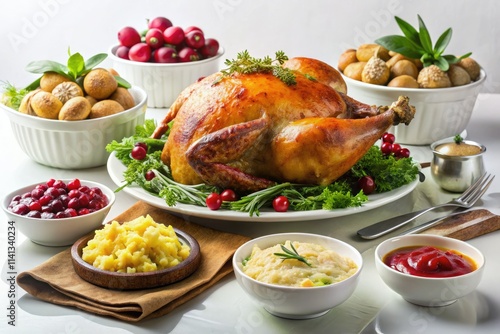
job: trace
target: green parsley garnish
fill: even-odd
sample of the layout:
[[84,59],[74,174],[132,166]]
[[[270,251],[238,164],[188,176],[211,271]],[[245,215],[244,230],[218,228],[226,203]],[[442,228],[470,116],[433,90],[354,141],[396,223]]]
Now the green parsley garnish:
[[462,143],[464,139],[463,138],[460,134],[456,134],[458,135],[454,136],[454,141],[456,144],[460,144]]
[[287,248],[283,245],[281,245],[281,249],[283,250],[283,253],[274,253],[274,255],[278,256],[284,260],[293,259],[297,260],[304,263],[311,268],[311,264],[307,261],[305,257],[299,255],[292,242],[290,242],[291,250]]
[[235,73],[247,74],[254,73],[271,73],[282,81],[288,85],[296,85],[295,75],[292,70],[281,66],[288,58],[283,51],[277,51],[275,54],[275,60],[268,56],[261,58],[257,58],[250,56],[249,52],[247,50],[237,53],[237,58],[232,60],[227,59],[224,64],[229,67],[220,71],[225,76]]

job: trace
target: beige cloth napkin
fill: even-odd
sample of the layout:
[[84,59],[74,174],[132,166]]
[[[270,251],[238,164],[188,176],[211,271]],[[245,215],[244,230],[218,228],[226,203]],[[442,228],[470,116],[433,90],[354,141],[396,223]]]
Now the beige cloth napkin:
[[19,286],[35,297],[56,304],[75,307],[95,314],[114,317],[125,321],[134,322],[144,319],[160,317],[164,315],[203,292],[224,277],[233,271],[231,262],[232,256],[237,248],[250,239],[244,236],[222,232],[209,228],[185,221],[162,210],[140,201],[114,219],[119,222],[129,221],[137,217],[149,214],[155,221],[170,225],[189,234],[198,241],[202,256],[201,265],[193,274],[181,281],[163,287],[151,289],[126,291],[113,290],[100,287],[87,282],[79,277],[74,270],[69,249],[59,253],[37,267],[19,274],[17,279]]

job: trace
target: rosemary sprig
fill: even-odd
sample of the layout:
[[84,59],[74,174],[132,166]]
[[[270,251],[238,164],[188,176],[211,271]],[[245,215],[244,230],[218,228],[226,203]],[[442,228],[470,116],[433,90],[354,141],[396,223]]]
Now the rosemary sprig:
[[282,249],[284,253],[275,253],[273,254],[280,257],[284,260],[282,261],[289,259],[295,259],[299,261],[304,263],[310,267],[311,267],[311,264],[307,261],[305,257],[299,255],[292,242],[290,242],[291,250],[285,247],[285,245],[281,245],[281,249]]
[[268,56],[261,58],[252,57],[247,50],[237,53],[237,58],[232,60],[227,59],[224,64],[229,67],[220,71],[224,76],[228,76],[233,73],[249,74],[252,73],[271,73],[282,81],[288,85],[296,85],[295,73],[290,69],[281,66],[288,58],[283,51],[277,51],[275,54],[275,60]]

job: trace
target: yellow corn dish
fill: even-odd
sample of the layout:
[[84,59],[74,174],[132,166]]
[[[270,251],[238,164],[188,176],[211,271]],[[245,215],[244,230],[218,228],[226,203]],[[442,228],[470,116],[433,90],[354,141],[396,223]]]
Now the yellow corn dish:
[[187,258],[190,252],[189,246],[181,243],[172,226],[156,223],[151,216],[146,215],[121,224],[116,221],[107,224],[101,229],[96,231],[94,238],[89,241],[82,251],[82,259],[97,268],[113,272],[130,273],[149,272],[169,268],[177,265]]

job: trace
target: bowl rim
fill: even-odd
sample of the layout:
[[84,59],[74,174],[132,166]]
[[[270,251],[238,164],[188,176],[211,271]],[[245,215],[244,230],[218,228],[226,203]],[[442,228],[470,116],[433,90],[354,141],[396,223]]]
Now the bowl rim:
[[348,95],[349,93],[349,84],[364,88],[370,88],[377,92],[384,92],[391,91],[393,92],[402,91],[406,93],[413,93],[417,94],[419,93],[423,94],[444,92],[448,93],[475,88],[483,84],[487,77],[486,71],[481,67],[480,72],[480,76],[477,80],[465,85],[451,87],[441,88],[418,88],[396,87],[389,87],[385,85],[378,85],[366,83],[358,80],[353,79],[344,75],[341,71],[337,69],[340,73],[346,83],[348,87]]
[[444,154],[436,150],[437,146],[448,143],[454,143],[453,139],[447,138],[439,140],[438,140],[430,144],[430,149],[432,150],[433,154],[435,154],[441,157],[450,158],[466,158],[475,157],[483,155],[486,151],[486,147],[483,145],[475,141],[469,140],[463,140],[463,143],[479,147],[481,150],[480,152],[472,155],[468,155],[460,156]]
[[139,102],[137,102],[135,106],[126,110],[110,115],[98,118],[90,119],[86,119],[74,121],[61,120],[55,119],[50,119],[22,113],[0,102],[0,107],[9,112],[9,118],[16,117],[30,121],[35,121],[42,125],[63,125],[69,128],[62,129],[58,131],[66,131],[70,132],[73,130],[69,127],[77,127],[82,124],[89,125],[89,124],[98,123],[120,117],[132,111],[140,110],[147,102],[147,94],[145,90],[138,86],[131,86],[130,89],[132,94],[138,94]]
[[225,50],[221,45],[216,55],[212,57],[195,61],[190,62],[172,63],[163,63],[147,62],[143,62],[133,61],[121,58],[115,55],[116,49],[121,45],[115,44],[110,47],[108,51],[108,56],[114,61],[124,64],[141,67],[163,67],[167,68],[168,67],[175,68],[192,66],[196,65],[200,65],[211,62],[220,58],[224,55]]
[[[392,273],[399,277],[406,279],[412,279],[426,281],[442,281],[458,279],[465,279],[470,276],[474,276],[481,272],[484,269],[486,262],[484,255],[479,249],[464,241],[457,239],[440,235],[424,234],[410,234],[408,235],[404,235],[392,237],[381,242],[375,249],[375,261],[379,264],[380,268],[384,268],[386,272]],[[459,251],[476,261],[477,267],[474,271],[461,275],[449,277],[428,277],[405,274],[390,267],[385,264],[382,259],[387,253],[402,247],[411,247],[412,245],[401,246],[397,248],[393,248],[381,255],[381,248],[392,242],[396,241],[399,239],[416,239],[444,241],[463,246],[478,254],[480,258],[478,259],[465,252]],[[423,246],[428,245],[425,243],[419,244],[411,243],[415,246]]]
[[[30,189],[32,189],[36,186],[40,184],[45,183],[47,181],[42,181],[29,185],[19,188],[10,192],[6,194],[1,204],[2,208],[5,213],[13,216],[19,219],[22,219],[30,222],[39,223],[40,221],[61,222],[65,222],[73,220],[80,218],[88,218],[100,214],[105,210],[107,210],[113,205],[116,200],[115,192],[105,185],[101,183],[89,180],[79,179],[82,185],[85,185],[93,187],[99,187],[108,198],[108,204],[104,207],[98,210],[85,215],[78,216],[72,217],[47,219],[39,218],[28,217],[21,215],[15,213],[8,210],[8,204],[13,197],[17,195],[21,195]],[[69,179],[58,179],[66,183],[75,179],[74,177]]]
[[[234,271],[238,273],[241,277],[264,287],[276,289],[280,289],[292,291],[308,291],[309,289],[301,287],[287,286],[262,282],[250,277],[241,270],[240,263],[237,258],[240,253],[242,253],[243,249],[247,247],[252,247],[260,241],[272,238],[283,237],[284,240],[288,240],[285,236],[298,235],[308,237],[321,238],[321,239],[333,241],[350,250],[359,257],[359,264],[353,259],[358,266],[356,272],[351,276],[341,281],[322,286],[315,286],[313,290],[322,289],[326,289],[345,284],[349,281],[356,279],[360,274],[364,266],[364,262],[361,253],[353,246],[346,242],[339,239],[324,235],[311,233],[295,232],[285,232],[283,233],[277,233],[261,236],[250,240],[238,247],[234,254],[232,261]],[[309,242],[307,241],[303,241],[297,240],[300,242]]]

